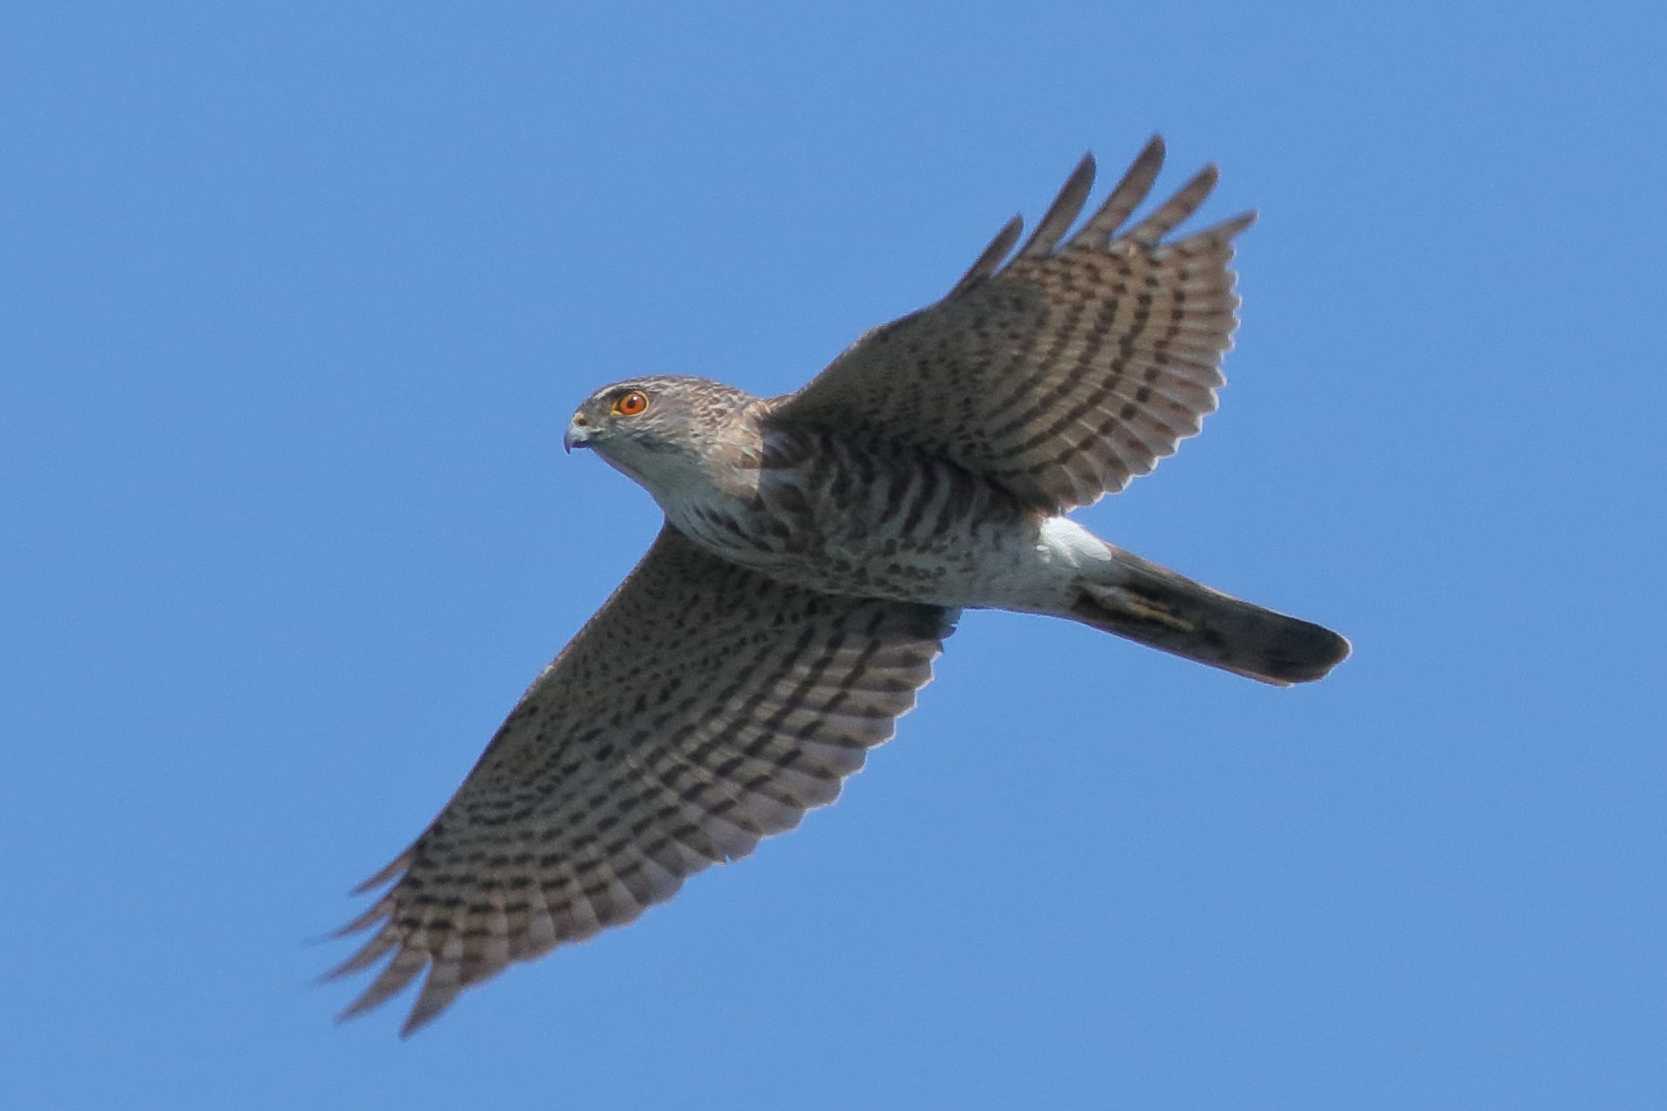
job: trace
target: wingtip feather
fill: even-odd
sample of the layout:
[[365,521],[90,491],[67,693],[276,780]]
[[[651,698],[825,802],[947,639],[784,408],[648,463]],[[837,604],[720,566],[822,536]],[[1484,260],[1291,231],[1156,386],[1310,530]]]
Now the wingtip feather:
[[351,889],[350,895],[361,895],[369,893],[394,879],[398,874],[408,868],[414,858],[414,850],[407,849],[377,872]]
[[420,949],[402,949],[367,988],[350,1004],[336,1015],[336,1022],[341,1023],[364,1015],[404,989],[429,961],[428,953]]
[[1154,134],[1129,166],[1099,209],[1070,241],[1072,245],[1084,244],[1103,246],[1145,198],[1160,171],[1166,156],[1166,149],[1162,136]]
[[1020,249],[1017,258],[1044,256],[1051,253],[1077,218],[1092,189],[1096,173],[1096,164],[1092,152],[1087,152],[1077,163],[1037,226],[1029,241]]
[[1016,213],[1002,228],[948,294],[946,298],[954,298],[987,278],[997,270],[1021,235],[1023,228],[1023,219]]

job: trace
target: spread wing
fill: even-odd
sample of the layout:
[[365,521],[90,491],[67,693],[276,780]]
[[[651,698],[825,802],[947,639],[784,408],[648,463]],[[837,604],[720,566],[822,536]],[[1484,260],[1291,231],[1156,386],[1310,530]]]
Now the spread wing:
[[429,975],[403,1030],[407,1034],[434,1018],[463,988],[555,946],[625,922],[675,893],[685,877],[711,864],[748,855],[763,836],[795,827],[807,809],[833,801],[844,777],[862,767],[867,749],[891,737],[895,718],[912,706],[956,614],[938,607],[829,596],[780,584],[705,553],[668,525],[638,567],[525,694],[449,804],[414,844],[359,890],[394,883],[345,933],[379,927],[368,942],[330,975],[365,969],[390,952],[393,959],[341,1017],[357,1015],[384,1002],[426,967]]
[[1120,230],[1148,192],[1164,159],[1163,141],[1154,137],[1096,213],[1066,238],[1092,188],[1095,166],[1091,155],[1079,164],[1027,243],[1003,266],[1023,226],[1017,216],[1004,228],[944,300],[867,334],[797,393],[776,401],[775,420],[819,425],[909,443],[995,481],[1027,503],[1049,512],[1087,504],[1147,473],[1184,438],[1197,432],[1224,382],[1219,366],[1236,324],[1232,240],[1255,220],[1252,212],[1170,242],[1163,238],[1203,203],[1218,178],[1213,165],[1196,174],[1177,194],[1132,226]]

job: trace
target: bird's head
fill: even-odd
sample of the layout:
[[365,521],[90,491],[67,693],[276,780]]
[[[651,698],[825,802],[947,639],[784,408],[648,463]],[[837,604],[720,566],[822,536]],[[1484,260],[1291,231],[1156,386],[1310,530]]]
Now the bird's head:
[[606,461],[645,487],[661,501],[693,482],[709,480],[708,465],[717,455],[733,418],[753,398],[741,390],[699,377],[653,376],[625,379],[597,390],[581,404],[570,419],[563,442],[565,448],[591,447]]

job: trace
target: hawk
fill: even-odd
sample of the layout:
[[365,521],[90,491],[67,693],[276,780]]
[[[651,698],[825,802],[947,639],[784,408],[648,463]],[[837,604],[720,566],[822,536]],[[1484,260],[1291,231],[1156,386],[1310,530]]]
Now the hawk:
[[914,701],[962,608],[997,608],[1062,617],[1273,685],[1318,680],[1349,654],[1349,642],[1327,629],[1234,599],[1103,541],[1064,515],[1149,472],[1215,408],[1221,361],[1236,323],[1232,245],[1253,212],[1178,238],[1165,238],[1207,198],[1218,176],[1209,166],[1143,218],[1125,227],[1158,175],[1165,148],[1153,137],[1093,216],[1071,233],[1091,189],[1096,164],[1085,156],[1028,240],[1013,254],[1023,223],[1011,219],[941,302],[867,333],[797,393],[765,399],[704,378],[636,376],[596,391],[572,414],[563,446],[588,448],[646,489],[665,513],[663,529],[635,570],[521,697],[451,801],[410,847],[357,890],[392,886],[341,932],[376,931],[331,977],[389,962],[341,1017],[363,1014],[428,970],[403,1034],[430,1022],[464,989],[517,962],[633,919],[708,865],[747,856],[762,837],[795,827],[808,809],[829,803]]

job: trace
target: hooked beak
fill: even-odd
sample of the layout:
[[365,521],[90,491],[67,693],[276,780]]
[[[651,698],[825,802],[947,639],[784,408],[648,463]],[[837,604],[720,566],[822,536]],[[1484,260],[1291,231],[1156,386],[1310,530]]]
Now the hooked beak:
[[592,429],[582,416],[576,415],[570,422],[563,439],[564,452],[571,453],[574,447],[583,447],[587,446],[592,433]]

